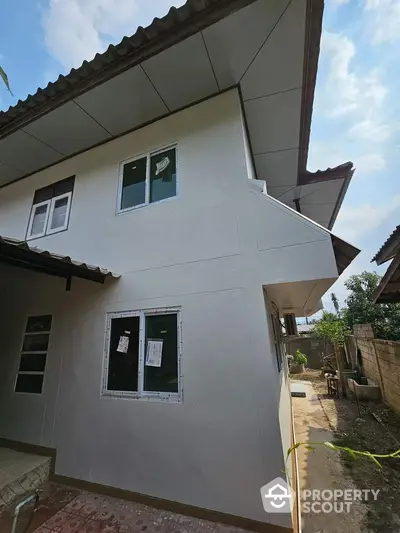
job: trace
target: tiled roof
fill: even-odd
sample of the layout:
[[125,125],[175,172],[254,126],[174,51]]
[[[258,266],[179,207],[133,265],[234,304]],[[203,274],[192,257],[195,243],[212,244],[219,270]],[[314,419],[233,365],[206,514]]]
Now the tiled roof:
[[102,283],[108,277],[118,278],[120,276],[106,269],[71,259],[71,257],[57,254],[34,247],[29,246],[27,242],[6,237],[0,236],[0,263],[5,262],[14,266],[18,266],[62,277],[69,278],[73,276]]

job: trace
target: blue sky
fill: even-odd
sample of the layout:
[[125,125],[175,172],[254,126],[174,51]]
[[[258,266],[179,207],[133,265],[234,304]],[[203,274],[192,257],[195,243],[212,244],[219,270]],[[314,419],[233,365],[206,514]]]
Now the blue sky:
[[[346,295],[343,282],[349,275],[374,267],[369,261],[382,243],[400,221],[400,178],[398,170],[400,159],[400,74],[398,66],[398,52],[400,45],[400,0],[326,0],[322,41],[311,137],[309,163],[310,170],[336,165],[349,160],[354,162],[356,170],[333,232],[362,249],[360,256],[336,283],[334,289],[342,303]],[[123,35],[132,33],[138,25],[148,26],[154,16],[163,16],[171,5],[170,0],[50,0],[20,0],[14,3],[9,0],[2,3],[2,31],[0,37],[0,63],[8,74],[15,97],[11,97],[5,90],[0,91],[0,108],[4,109],[53,80],[60,74],[80,65],[83,59],[91,59],[95,53],[104,51],[107,44],[119,42]],[[329,297],[324,300],[329,307]]]

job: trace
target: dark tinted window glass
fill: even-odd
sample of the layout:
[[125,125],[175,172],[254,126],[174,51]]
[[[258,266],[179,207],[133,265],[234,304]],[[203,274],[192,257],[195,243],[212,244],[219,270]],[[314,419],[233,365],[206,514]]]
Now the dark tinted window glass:
[[34,196],[33,205],[52,199],[54,190],[52,185],[45,187],[36,191]]
[[124,209],[145,203],[145,186],[146,174],[147,158],[145,157],[125,164],[123,168],[123,177],[121,201],[121,209]]
[[39,332],[44,331],[49,332],[51,328],[52,316],[50,315],[43,315],[41,316],[33,317],[29,317],[27,322],[26,331],[27,333],[34,332]]
[[[128,317],[124,318],[116,318],[111,320],[111,328],[108,371],[108,380],[107,389],[117,391],[138,391],[138,386],[137,382],[138,376],[139,340],[139,317]],[[129,340],[127,351],[118,351],[118,347],[121,346],[121,337],[127,336]]]
[[39,394],[42,392],[42,388],[44,376],[43,375],[39,375],[19,374],[17,378],[15,389],[16,392],[20,392],[35,393]]
[[152,156],[150,162],[150,202],[154,202],[175,196],[176,196],[176,152],[175,148],[170,149]]
[[43,372],[45,368],[46,360],[46,353],[42,354],[22,354],[21,357],[19,371],[36,371]]
[[170,314],[166,315],[162,315],[146,316],[146,351],[148,346],[148,339],[163,340],[161,367],[153,367],[145,365],[144,370],[144,390],[148,391],[165,392],[178,392],[178,346],[177,323],[177,314]]
[[41,203],[41,202],[49,200],[56,196],[67,193],[68,192],[73,191],[74,185],[75,176],[71,176],[71,177],[61,180],[55,183],[37,190],[34,196],[33,204]]
[[75,175],[70,177],[62,180],[58,182],[54,183],[53,188],[54,186],[54,192],[53,197],[54,197],[73,191],[74,187],[74,185]]
[[26,334],[24,338],[23,346],[22,350],[23,352],[30,351],[47,351],[49,338],[49,334]]

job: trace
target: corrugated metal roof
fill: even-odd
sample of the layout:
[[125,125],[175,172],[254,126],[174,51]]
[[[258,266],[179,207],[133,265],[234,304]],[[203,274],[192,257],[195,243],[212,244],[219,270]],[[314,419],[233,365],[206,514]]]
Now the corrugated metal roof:
[[73,68],[67,75],[60,75],[55,82],[51,82],[43,89],[39,88],[34,95],[29,95],[24,101],[20,100],[6,111],[0,113],[0,137],[8,135],[12,131],[21,127],[20,119],[24,118],[25,123],[33,120],[46,113],[49,107],[53,109],[62,103],[71,99],[121,72],[167,48],[214,22],[244,6],[255,0],[189,0],[179,8],[171,7],[167,14],[161,18],[155,18],[151,24],[145,28],[140,26],[133,35],[129,37],[125,36],[118,45],[110,45],[104,53],[98,54],[90,61],[84,61],[78,69]]
[[0,262],[49,274],[66,278],[77,277],[101,283],[108,277],[118,278],[120,276],[106,269],[83,262],[71,259],[71,257],[57,254],[34,247],[29,246],[27,242],[5,237],[0,235]]
[[371,262],[375,261],[378,259],[379,261],[379,256],[382,255],[385,250],[390,246],[398,239],[400,238],[400,225],[398,225],[392,233],[378,251],[375,255],[371,260]]
[[400,302],[400,250],[390,264],[380,283],[373,293],[372,298],[375,303],[395,303]]
[[314,172],[307,171],[300,173],[299,178],[299,185],[305,185],[311,183],[315,183],[323,181],[328,181],[336,179],[350,179],[354,172],[353,163],[350,161],[334,167],[329,167],[325,170],[318,170]]

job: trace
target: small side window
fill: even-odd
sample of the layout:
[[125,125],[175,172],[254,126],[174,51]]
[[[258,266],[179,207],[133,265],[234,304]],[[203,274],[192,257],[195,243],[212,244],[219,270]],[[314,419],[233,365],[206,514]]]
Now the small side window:
[[15,392],[20,392],[36,394],[41,394],[42,390],[44,377],[52,318],[51,314],[28,318],[23,341],[19,367],[16,378],[15,387]]
[[40,237],[67,229],[71,207],[72,195],[74,184],[74,176],[70,177],[35,191],[32,209],[27,232],[27,240]]
[[53,198],[51,202],[50,210],[48,234],[57,232],[67,228],[69,216],[71,201],[72,193],[69,193]]
[[50,201],[46,201],[39,204],[34,205],[32,208],[31,216],[28,228],[28,237],[40,237],[46,235],[46,230],[48,219],[50,207]]

